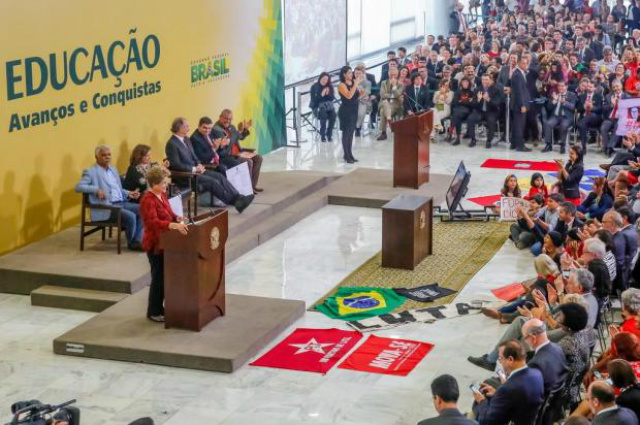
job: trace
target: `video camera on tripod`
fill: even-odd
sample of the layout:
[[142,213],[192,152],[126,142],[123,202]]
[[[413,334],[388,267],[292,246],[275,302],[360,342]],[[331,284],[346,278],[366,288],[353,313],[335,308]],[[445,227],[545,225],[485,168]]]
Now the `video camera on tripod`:
[[20,424],[27,425],[52,425],[57,423],[61,423],[67,425],[80,425],[80,410],[76,407],[68,407],[77,401],[74,399],[58,405],[43,404],[38,400],[31,400],[16,402],[11,407],[13,418],[7,425],[16,425]]

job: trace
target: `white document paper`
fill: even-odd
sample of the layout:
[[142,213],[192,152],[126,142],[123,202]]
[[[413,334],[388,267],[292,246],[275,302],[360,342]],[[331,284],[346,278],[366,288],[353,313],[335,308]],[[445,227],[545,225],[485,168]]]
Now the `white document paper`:
[[246,196],[253,195],[253,189],[251,179],[247,162],[243,162],[235,167],[228,169],[226,173],[228,180],[240,194]]
[[179,194],[169,199],[169,203],[172,210],[178,217],[184,217],[182,198]]
[[527,211],[529,206],[528,202],[520,198],[506,197],[502,197],[500,201],[500,221],[517,221],[517,214],[516,210],[519,205]]

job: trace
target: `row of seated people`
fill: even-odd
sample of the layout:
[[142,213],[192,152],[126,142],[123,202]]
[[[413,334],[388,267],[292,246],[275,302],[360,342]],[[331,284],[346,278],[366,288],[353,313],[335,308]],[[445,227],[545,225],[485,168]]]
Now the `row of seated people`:
[[[144,228],[143,221],[140,217],[139,200],[141,196],[148,188],[146,176],[150,169],[156,166],[164,166],[174,173],[173,182],[179,186],[191,188],[193,177],[197,177],[197,192],[211,196],[200,198],[203,206],[210,207],[233,205],[240,214],[250,205],[256,195],[264,190],[257,186],[263,158],[252,150],[242,148],[240,142],[249,135],[250,122],[241,122],[237,129],[232,123],[233,116],[231,111],[224,109],[215,125],[209,117],[201,118],[197,129],[189,136],[190,129],[188,121],[184,118],[176,118],[171,125],[172,135],[166,144],[165,150],[166,158],[160,163],[152,163],[151,150],[148,145],[138,145],[133,149],[126,175],[122,178],[115,166],[111,165],[112,158],[111,149],[103,144],[95,149],[96,165],[84,170],[80,181],[76,186],[76,191],[88,195],[90,204],[98,204],[120,206],[120,211],[129,249],[141,251]],[[254,195],[241,195],[226,177],[227,170],[244,162],[247,163],[254,191]],[[91,209],[91,219],[95,222],[113,220],[114,212],[98,209]]]

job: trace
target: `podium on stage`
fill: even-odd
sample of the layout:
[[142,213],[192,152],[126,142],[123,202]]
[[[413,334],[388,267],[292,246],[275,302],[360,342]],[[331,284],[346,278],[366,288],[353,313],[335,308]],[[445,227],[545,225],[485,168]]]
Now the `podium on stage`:
[[186,236],[174,231],[163,232],[161,239],[161,246],[164,251],[165,323],[165,328],[178,328],[199,331],[215,318],[225,315],[225,246],[228,236],[228,214],[225,209],[195,217]]
[[430,136],[433,126],[433,111],[430,110],[421,114],[409,116],[401,120],[390,123],[394,136],[393,163],[393,187],[407,187],[417,189],[424,183],[429,182],[429,148]]

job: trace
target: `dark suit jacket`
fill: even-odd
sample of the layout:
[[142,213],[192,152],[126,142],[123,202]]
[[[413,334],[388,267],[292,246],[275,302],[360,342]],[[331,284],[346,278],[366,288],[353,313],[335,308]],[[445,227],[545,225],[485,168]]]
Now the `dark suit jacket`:
[[[565,100],[560,107],[559,116],[573,119],[574,112],[578,101],[576,94],[572,92],[567,91],[565,95]],[[558,105],[550,98],[546,102],[547,114],[547,119],[555,115],[555,111]]]
[[477,422],[466,417],[456,409],[446,409],[441,412],[439,416],[421,421],[417,425],[477,425]]
[[631,410],[640,418],[640,385],[637,384],[623,391],[616,399],[616,404],[621,407],[625,407]]
[[184,144],[177,136],[173,135],[166,144],[165,151],[166,156],[170,163],[170,169],[172,170],[186,172],[191,172],[193,168],[201,163],[195,153],[192,144],[188,137],[184,137]]
[[197,129],[190,137],[193,147],[195,153],[200,162],[204,164],[211,164],[214,158],[214,154],[213,150],[205,138],[201,134]]
[[518,67],[513,73],[511,80],[511,109],[517,112],[520,112],[521,107],[530,107],[530,99],[531,101],[529,90],[526,81],[525,77],[522,72]]
[[[613,111],[612,92],[605,97],[605,99],[603,105],[603,119],[611,119],[611,115]],[[623,92],[620,97],[620,99],[627,99],[630,97],[627,93]]]
[[552,342],[539,349],[528,363],[528,366],[537,369],[542,373],[544,381],[544,391],[546,396],[560,388],[567,378],[567,368],[565,355],[562,350],[557,344]]
[[578,55],[578,59],[580,63],[583,63],[588,65],[591,61],[591,60],[595,59],[595,55],[594,51],[590,48],[585,46],[584,51],[585,52],[575,51]]
[[412,84],[405,89],[404,100],[404,110],[406,114],[409,110],[415,113],[425,111],[431,108],[431,101],[429,92],[426,86],[420,86],[419,91],[417,97],[415,94],[415,88]]
[[[241,134],[234,125],[229,125],[228,130],[230,134],[230,144],[226,146],[219,149],[220,156],[232,156],[231,154],[232,146],[235,145],[241,150],[243,150],[239,142],[244,139],[249,135],[249,130],[244,130]],[[227,137],[225,131],[222,126],[218,123],[216,123],[213,128],[211,134],[211,139],[217,139]]]
[[593,425],[638,425],[638,419],[633,411],[626,408],[620,407],[616,409],[596,415],[591,423]]
[[540,371],[533,368],[525,368],[509,377],[506,383],[500,386],[494,396],[481,403],[477,407],[477,419],[480,425],[504,425],[512,421],[514,425],[534,425],[539,407],[543,403],[544,393],[544,381]]
[[[498,88],[494,85],[491,85],[487,90],[489,97],[489,101],[486,102],[486,112],[491,113],[498,113],[500,109],[500,104],[502,100],[502,94]],[[482,112],[483,104],[485,103],[484,99],[478,102],[478,94],[483,92],[482,86],[479,86],[474,93],[474,99],[473,108],[479,112]]]
[[[597,92],[595,92],[592,97],[593,107],[591,111],[592,114],[601,115],[603,111],[603,99],[602,95]],[[587,97],[587,93],[582,93],[578,99],[577,110],[580,114],[584,115],[585,111],[585,105]]]
[[622,284],[625,289],[627,286],[628,278],[631,271],[631,265],[636,252],[638,248],[638,236],[634,226],[630,225],[623,229],[613,235],[613,239],[617,266],[617,272],[616,281],[618,285]]

